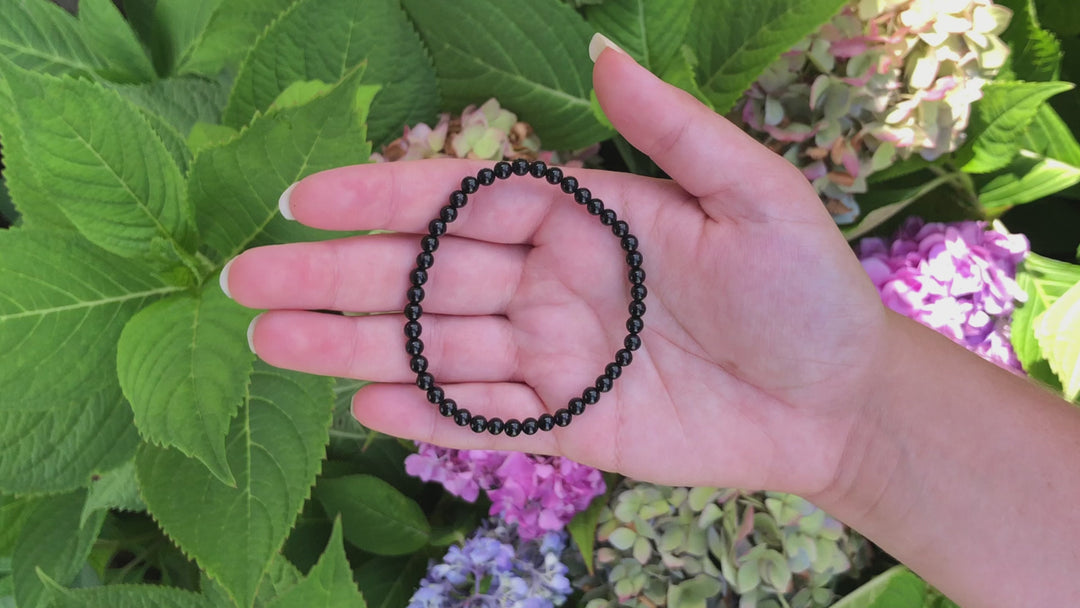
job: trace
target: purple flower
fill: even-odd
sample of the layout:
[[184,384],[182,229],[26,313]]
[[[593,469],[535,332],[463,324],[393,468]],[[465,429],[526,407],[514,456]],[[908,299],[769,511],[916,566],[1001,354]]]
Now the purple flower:
[[875,238],[864,238],[859,244],[858,251],[861,262],[888,307],[938,331],[983,357],[1005,367],[1021,369],[1009,341],[1009,322],[1017,301],[1023,302],[1027,296],[1015,281],[1017,266],[1030,249],[1026,237],[988,228],[985,222],[927,223],[918,218],[909,218],[891,241]]

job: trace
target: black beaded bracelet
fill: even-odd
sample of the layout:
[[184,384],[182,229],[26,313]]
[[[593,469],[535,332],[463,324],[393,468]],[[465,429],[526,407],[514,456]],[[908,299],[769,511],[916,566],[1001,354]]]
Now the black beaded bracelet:
[[[644,300],[648,292],[644,284],[643,255],[638,249],[638,239],[630,233],[628,223],[619,219],[613,210],[605,208],[602,200],[592,197],[589,190],[579,185],[576,178],[564,175],[561,169],[547,166],[543,161],[529,161],[518,159],[511,162],[503,161],[461,180],[460,188],[449,195],[448,203],[428,225],[428,234],[420,239],[421,251],[416,259],[416,267],[410,273],[410,281],[404,313],[406,320],[404,327],[406,353],[410,356],[410,368],[416,375],[416,385],[426,392],[427,400],[438,407],[440,414],[453,420],[457,425],[470,428],[475,432],[497,435],[503,432],[512,437],[524,433],[528,435],[570,425],[573,417],[583,414],[587,406],[597,403],[602,393],[610,391],[615,381],[632,361],[634,351],[640,348],[646,308]],[[422,326],[420,320],[423,312],[421,303],[425,296],[423,286],[428,279],[428,270],[432,267],[440,236],[446,234],[449,224],[455,221],[459,210],[468,203],[468,195],[474,193],[482,186],[490,186],[498,179],[526,175],[545,179],[550,184],[555,185],[612,230],[626,252],[631,300],[628,309],[630,315],[625,325],[628,332],[621,348],[594,383],[553,414],[543,414],[536,418],[502,420],[496,417],[488,418],[472,413],[447,396],[428,369],[428,361],[423,355]]]

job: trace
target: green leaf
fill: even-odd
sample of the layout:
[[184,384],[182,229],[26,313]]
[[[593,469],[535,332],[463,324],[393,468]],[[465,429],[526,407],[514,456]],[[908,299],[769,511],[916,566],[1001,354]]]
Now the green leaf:
[[922,608],[928,585],[904,566],[896,566],[877,576],[834,604],[832,608]]
[[[257,111],[265,111],[283,90],[294,82],[316,80],[332,83],[339,81],[354,67],[367,60],[364,83],[382,85],[383,89],[374,102],[369,128],[372,140],[382,143],[400,136],[403,126],[432,120],[438,106],[438,91],[435,75],[421,43],[402,10],[398,0],[301,0],[274,22],[260,38],[242,64],[225,113],[225,123],[236,128],[247,124]],[[317,36],[319,44],[311,45],[312,36]]]
[[1006,30],[1001,37],[1010,50],[1007,71],[1011,70],[1016,79],[1026,81],[1050,81],[1058,78],[1062,53],[1060,44],[1054,35],[1042,28],[1036,15],[1036,4],[1034,0],[1002,0],[997,3],[1008,7],[1014,12]]
[[132,458],[122,465],[95,477],[89,487],[87,499],[82,512],[81,522],[85,523],[92,514],[100,510],[113,509],[132,512],[145,511],[146,506],[139,493],[135,472],[134,459]]
[[0,225],[10,225],[19,226],[21,223],[20,215],[14,206],[4,180],[0,177]]
[[366,162],[370,156],[363,119],[367,112],[370,90],[360,86],[361,69],[350,73],[332,92],[300,107],[284,109],[271,115],[259,117],[235,139],[221,147],[205,150],[194,162],[189,179],[189,190],[206,243],[222,263],[253,244],[328,238],[330,233],[313,231],[280,217],[277,202],[280,195],[289,185],[312,173],[349,164]]
[[368,560],[353,573],[358,585],[363,591],[368,608],[398,608],[406,605],[426,573],[428,557],[419,552],[408,556],[396,558],[381,557]]
[[1035,201],[1068,188],[1080,182],[1080,168],[1027,150],[1020,150],[1011,163],[1003,169],[986,174],[976,175],[973,179],[977,188],[979,200],[983,207],[990,210],[995,210]]
[[203,595],[187,590],[156,585],[114,585],[84,589],[67,589],[46,576],[43,580],[50,590],[51,608],[210,608],[214,605]]
[[1035,334],[1040,347],[1052,370],[1056,373],[1062,384],[1064,395],[1070,401],[1075,400],[1080,393],[1080,325],[1080,282],[1077,282],[1045,311],[1035,323]]
[[638,0],[608,0],[600,4],[585,7],[586,20],[594,29],[611,39],[639,63],[657,75],[663,74],[671,61],[675,59],[690,27],[690,22],[695,0],[677,0],[661,3]]
[[712,576],[702,574],[667,588],[667,605],[673,608],[706,608],[708,599],[713,598],[721,594],[723,590],[720,580]]
[[78,22],[68,13],[54,3],[42,0],[4,0],[0,5],[0,57],[4,57],[27,70],[51,74],[92,72],[103,65],[91,49]]
[[666,70],[660,74],[664,81],[683,89],[691,94],[709,108],[714,109],[711,100],[701,88],[698,79],[697,69],[698,61],[691,48],[683,44],[680,51],[668,65]]
[[17,540],[24,526],[43,498],[32,496],[24,496],[16,498],[10,495],[0,495],[0,558],[10,558]]
[[1047,104],[1043,104],[1039,108],[1034,119],[1024,134],[1023,144],[1025,148],[1076,167],[1080,167],[1080,144],[1065,123],[1053,108]]
[[908,206],[925,196],[949,180],[949,176],[944,175],[915,186],[893,189],[877,188],[857,197],[862,213],[859,223],[842,231],[846,239],[850,241],[861,237],[902,211]]
[[212,80],[193,76],[186,76],[160,80],[151,83],[139,85],[115,85],[114,87],[123,97],[137,106],[159,116],[178,131],[182,137],[187,137],[194,125],[199,122],[219,123],[228,93],[228,83],[221,79]]
[[188,137],[187,142],[188,147],[196,154],[205,149],[222,145],[235,138],[239,132],[231,127],[209,123],[199,122],[194,125]]
[[119,82],[144,82],[156,79],[157,75],[149,57],[129,25],[112,0],[80,0],[78,7],[78,16],[87,42],[96,55],[101,58],[103,65],[99,72],[105,78]]
[[15,111],[21,124],[34,126],[22,130],[24,152],[33,159],[35,171],[49,179],[41,179],[39,184],[47,194],[63,202],[61,209],[88,239],[107,250],[128,257],[162,257],[162,243],[170,247],[174,256],[193,250],[196,236],[190,210],[186,205],[183,181],[175,162],[147,121],[116,93],[88,81],[37,75],[21,70],[0,60],[0,74],[6,78],[15,102]]
[[104,521],[104,512],[99,512],[84,525],[80,524],[82,507],[85,501],[85,491],[57,495],[41,500],[26,522],[14,549],[12,560],[16,604],[21,608],[35,608],[45,605],[46,589],[38,575],[39,571],[63,585],[70,583],[82,568]]
[[1076,10],[1076,3],[1072,0],[1040,0],[1036,2],[1043,23],[1049,28],[1061,36],[1075,36],[1080,35],[1080,14]]
[[126,320],[148,302],[178,290],[154,278],[146,268],[97,248],[72,233],[28,232],[26,228],[0,231],[0,387],[0,411],[54,411],[58,408],[81,407],[87,395],[115,385],[116,343]]
[[261,579],[282,546],[318,472],[330,422],[332,402],[331,386],[328,379],[275,369],[257,362],[252,375],[247,401],[232,422],[226,444],[228,463],[236,478],[236,488],[224,485],[198,461],[184,457],[179,451],[144,445],[136,456],[137,476],[144,500],[164,531],[242,606],[251,606]]
[[320,80],[311,80],[309,81],[298,81],[291,84],[277,96],[270,106],[268,112],[276,111],[285,108],[302,106],[312,100],[323,95],[334,86]]
[[176,67],[183,62],[205,30],[211,18],[220,5],[231,0],[127,0],[124,4],[129,16],[140,33],[145,43],[150,47],[157,72],[162,75],[171,75],[176,73]]
[[567,530],[578,549],[588,572],[592,575],[594,566],[596,533],[600,514],[610,497],[610,492],[605,492],[592,500],[586,509],[576,514],[567,525]]
[[702,88],[718,112],[725,113],[731,109],[742,94],[760,75],[770,65],[804,38],[829,20],[846,4],[846,0],[762,0],[751,2],[736,0],[717,0],[696,3],[688,40],[698,59],[699,80]]
[[229,0],[220,5],[211,17],[201,35],[175,69],[180,74],[193,73],[214,76],[224,70],[235,72],[243,58],[266,27],[296,0]]
[[348,561],[345,554],[340,519],[335,519],[330,540],[322,557],[303,580],[270,603],[268,608],[365,608],[364,599],[353,580]]
[[1040,256],[1034,253],[1028,253],[1017,272],[1017,282],[1028,296],[1027,301],[1017,307],[1013,314],[1010,333],[1012,346],[1025,370],[1028,370],[1044,357],[1035,336],[1035,325],[1039,316],[1080,280],[1080,266]]
[[[279,553],[274,555],[259,586],[255,601],[255,607],[265,607],[277,597],[299,583],[303,576],[301,572],[284,556]],[[201,577],[200,586],[204,594],[215,608],[235,608],[235,603],[230,599],[226,590],[216,581],[208,578],[204,572]]]
[[1054,95],[1072,89],[1074,85],[1066,82],[991,82],[983,87],[981,99],[975,104],[967,134],[971,159],[961,168],[968,173],[986,173],[1006,166],[1019,151],[1024,132],[1034,119],[1041,104]]
[[586,51],[594,30],[571,7],[555,0],[513,4],[492,0],[437,1],[404,0],[403,4],[419,30],[434,58],[444,110],[457,113],[469,104],[479,104],[496,97],[500,104],[531,125],[539,136],[545,149],[572,149],[585,147],[611,136],[612,132],[597,121],[590,107],[592,65]]
[[0,441],[4,456],[0,461],[0,490],[16,493],[63,492],[86,486],[94,474],[107,471],[121,464],[134,453],[138,440],[132,421],[131,411],[116,384],[111,364],[103,367],[112,375],[112,385],[100,390],[51,404],[51,409],[27,411],[9,410],[0,411]]
[[244,400],[246,379],[250,376],[254,357],[246,342],[245,331],[255,313],[231,300],[211,280],[199,295],[178,294],[148,306],[133,317],[124,328],[119,340],[117,366],[120,383],[133,410],[135,423],[143,437],[154,444],[177,448],[186,455],[199,459],[224,483],[232,485],[233,479],[226,458],[225,438],[232,418]]
[[357,547],[378,555],[400,555],[410,553],[422,547],[427,543],[431,530],[422,510],[417,503],[383,480],[370,475],[352,475],[331,479],[321,478],[314,493],[330,517],[341,514],[346,539]]

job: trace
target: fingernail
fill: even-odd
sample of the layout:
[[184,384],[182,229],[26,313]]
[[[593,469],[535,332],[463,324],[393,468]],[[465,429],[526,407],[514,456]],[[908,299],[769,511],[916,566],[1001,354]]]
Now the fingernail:
[[299,182],[296,182],[289,186],[282,194],[279,199],[279,208],[282,216],[288,220],[295,220],[290,207],[290,198],[291,194]]
[[253,338],[254,330],[259,319],[262,315],[260,314],[253,318],[248,327],[247,332],[247,341],[250,349],[252,353],[256,353],[255,347],[253,342]]
[[220,274],[219,279],[220,288],[225,295],[231,299],[232,297],[228,287],[228,280],[230,268],[236,258],[233,258],[225,265]]
[[589,54],[590,58],[594,63],[605,48],[609,48],[621,54],[627,55],[627,53],[603,34],[597,33],[592,38],[589,45]]

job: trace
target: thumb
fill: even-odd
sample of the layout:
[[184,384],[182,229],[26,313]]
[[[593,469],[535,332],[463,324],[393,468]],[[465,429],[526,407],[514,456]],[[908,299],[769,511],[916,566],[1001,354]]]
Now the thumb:
[[699,199],[704,211],[713,218],[779,216],[787,218],[828,215],[817,196],[801,172],[686,92],[659,79],[600,34],[595,34],[589,52],[594,58],[593,84],[598,100],[607,117],[628,142],[648,156],[686,191]]

